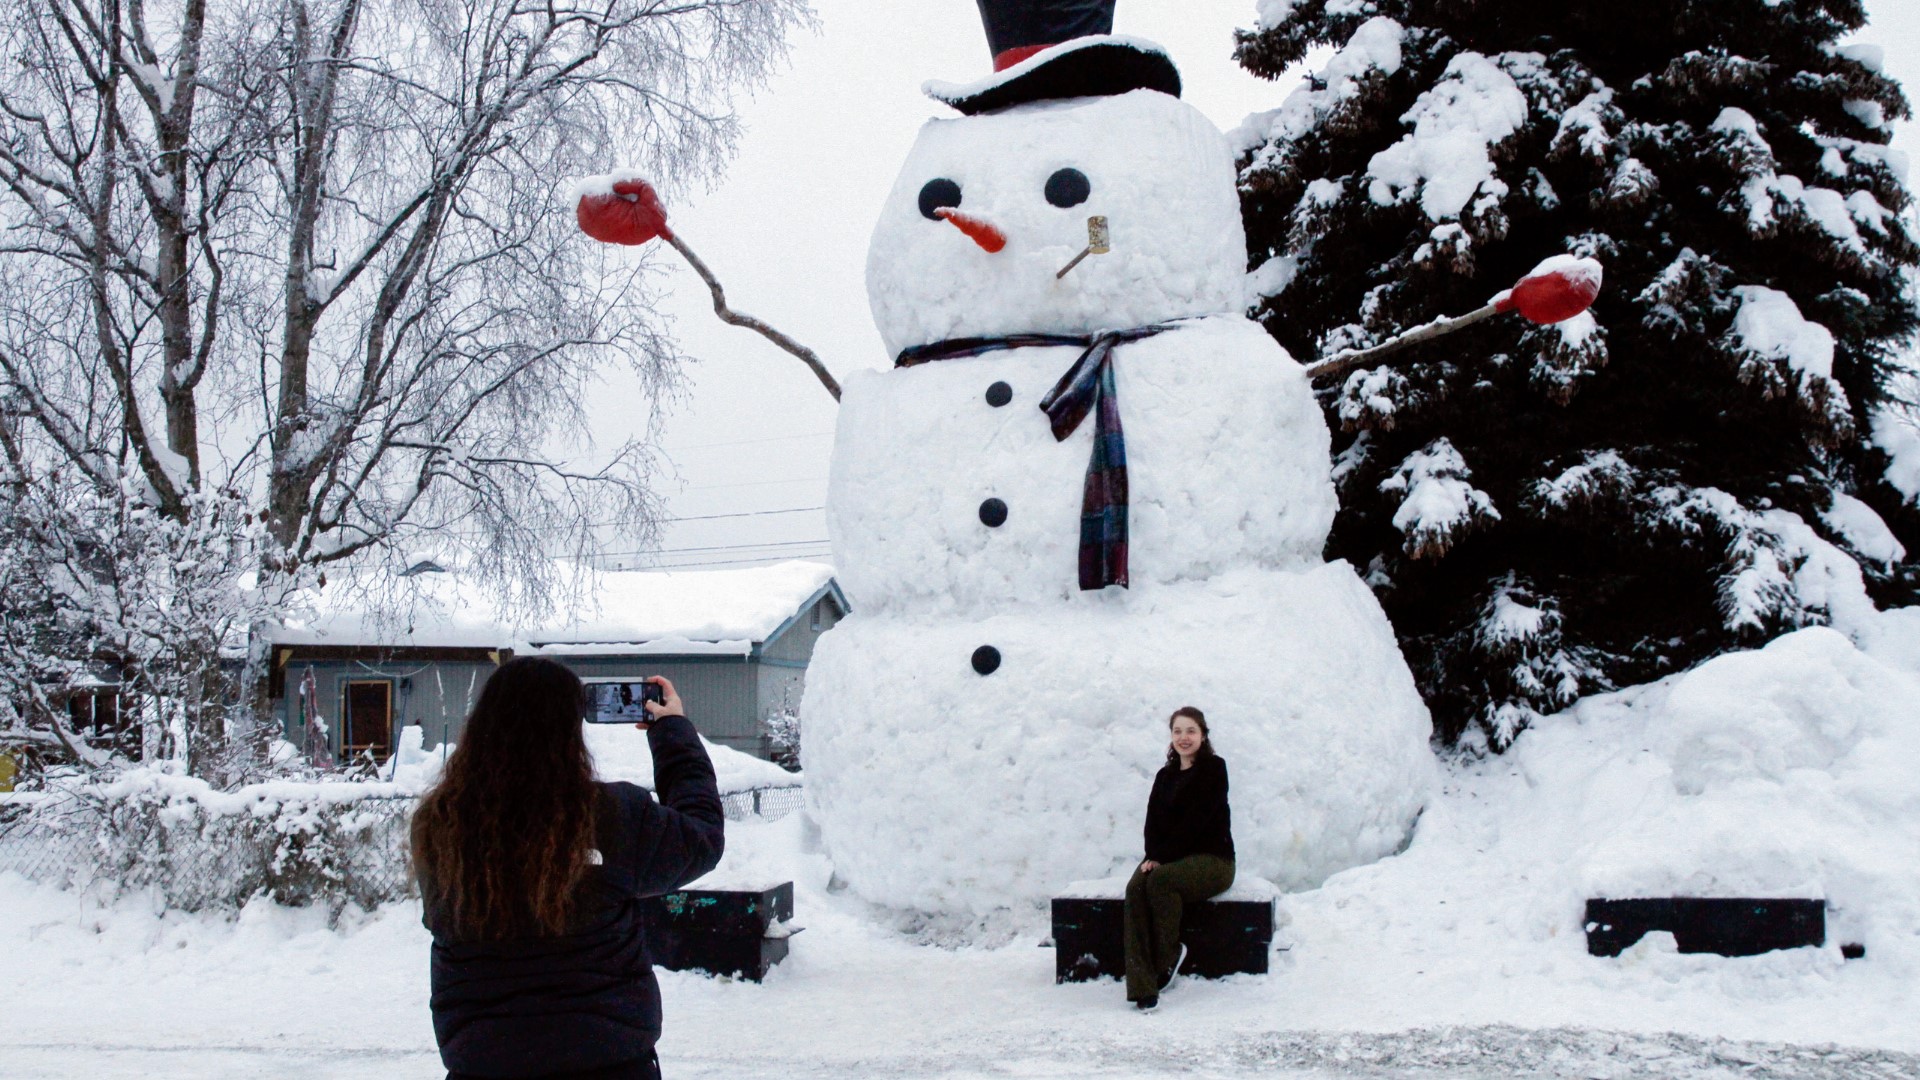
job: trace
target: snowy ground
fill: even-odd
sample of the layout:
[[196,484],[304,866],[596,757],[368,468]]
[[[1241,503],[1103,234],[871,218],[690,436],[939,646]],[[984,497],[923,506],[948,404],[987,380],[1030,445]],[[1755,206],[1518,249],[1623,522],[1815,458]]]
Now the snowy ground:
[[[1284,898],[1271,974],[1178,985],[1155,1014],[1136,1015],[1116,983],[1056,986],[1038,912],[1010,942],[949,948],[922,944],[835,884],[805,816],[731,827],[722,877],[796,882],[794,954],[761,985],[662,972],[668,1027],[661,1049],[669,1077],[1239,1077],[1715,1077],[1920,1078],[1920,670],[1920,608],[1863,619],[1853,642],[1831,629],[1807,630],[1652,685],[1590,699],[1526,733],[1506,756],[1453,765],[1406,851]],[[10,1080],[32,1077],[436,1077],[426,1004],[426,937],[413,904],[350,916],[330,930],[322,912],[253,904],[237,916],[156,914],[147,898],[64,892],[0,874],[0,1068]],[[1828,945],[1738,959],[1678,954],[1669,935],[1652,935],[1616,959],[1587,956],[1580,920],[1587,895],[1821,896],[1830,908]],[[1864,943],[1865,959],[1843,960],[1843,942]]]
[[[1462,911],[1464,927],[1417,917],[1386,925],[1362,892],[1411,905],[1415,864],[1398,880],[1290,896],[1282,952],[1271,975],[1178,985],[1151,1016],[1127,1009],[1117,983],[1054,986],[1051,955],[1033,936],[996,948],[945,949],[913,944],[828,885],[825,861],[808,853],[803,819],[731,828],[729,866],[788,874],[796,881],[799,934],[792,955],[762,986],[662,972],[669,1024],[661,1049],[669,1077],[1237,1077],[1757,1077],[1920,1077],[1920,1030],[1914,988],[1863,961],[1843,963],[1831,949],[1726,961],[1643,950],[1614,961],[1588,958],[1577,940],[1495,941],[1498,919]],[[154,915],[132,897],[108,903],[0,877],[0,948],[8,973],[0,1001],[0,1059],[10,1077],[437,1077],[426,1009],[426,938],[408,904],[326,928],[322,913],[255,904],[238,917]],[[1433,909],[1463,905],[1475,883],[1428,897]]]

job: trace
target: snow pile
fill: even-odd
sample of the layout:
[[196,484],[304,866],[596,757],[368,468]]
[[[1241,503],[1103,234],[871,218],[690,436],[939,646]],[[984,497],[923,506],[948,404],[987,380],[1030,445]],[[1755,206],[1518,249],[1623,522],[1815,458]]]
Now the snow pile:
[[[601,780],[631,782],[651,790],[655,781],[647,733],[633,726],[584,724],[584,737],[594,762],[596,776]],[[721,795],[761,788],[797,786],[802,778],[771,763],[735,749],[700,738],[713,763]],[[421,793],[437,781],[445,759],[455,749],[451,743],[424,751],[419,726],[404,727],[400,742],[388,767],[389,780],[400,792]]]
[[364,582],[337,579],[311,597],[305,615],[269,632],[277,644],[419,644],[512,648],[517,652],[565,653],[570,645],[622,645],[622,652],[745,654],[775,631],[833,578],[833,568],[823,563],[792,561],[769,566],[719,571],[595,571],[570,563],[563,571],[559,593],[583,599],[577,610],[559,602],[526,619],[509,619],[484,584],[462,573],[421,573],[404,580],[412,609],[400,616],[371,615]]
[[1920,972],[1920,834],[1920,649],[1920,608],[1879,614],[1862,633],[1864,648],[1831,628],[1808,628],[1777,639],[1763,649],[1726,655],[1659,683],[1594,697],[1523,732],[1505,757],[1468,770],[1453,798],[1428,815],[1406,857],[1334,878],[1319,897],[1288,901],[1320,906],[1357,891],[1373,895],[1380,906],[1416,906],[1409,887],[1437,888],[1442,896],[1475,895],[1484,876],[1504,878],[1470,912],[1487,933],[1519,935],[1538,944],[1556,935],[1577,936],[1584,899],[1677,896],[1824,898],[1829,904],[1829,944],[1866,943],[1871,956]]
[[[652,790],[654,783],[654,773],[647,733],[639,728],[625,725],[589,725],[584,728],[586,741],[594,762],[596,775],[599,779],[628,781]],[[726,746],[710,742],[702,737],[701,742],[714,765],[720,793],[724,795],[760,788],[797,786],[802,778],[772,763]]]
[[[948,339],[1036,332],[1081,333],[1238,309],[1247,261],[1231,149],[1195,108],[1162,93],[1142,90],[1115,97],[1043,102],[982,116],[930,121],[922,130],[886,203],[871,242],[866,275],[872,312],[889,353]],[[947,222],[922,215],[919,196],[928,182],[944,179],[959,185],[961,212],[991,224],[1006,235],[1006,248],[990,254]],[[1049,178],[1064,167],[1080,171],[1091,188],[1085,201],[1065,207],[1051,205],[1045,194]],[[1054,275],[1088,245],[1088,217],[1108,217],[1112,251],[1089,257],[1062,280]]]
[[1882,661],[1829,628],[1809,628],[1778,639],[1761,650],[1720,657],[1631,702],[1591,701],[1574,721],[1549,724],[1522,749],[1519,765],[1582,834],[1567,855],[1572,882],[1590,896],[1795,896],[1827,899],[1833,936],[1905,952],[1907,961],[1920,960],[1920,858],[1920,785],[1920,674]]
[[1413,125],[1412,133],[1371,159],[1367,174],[1371,179],[1370,196],[1377,205],[1394,205],[1418,195],[1427,218],[1437,223],[1469,214],[1469,204],[1492,206],[1505,196],[1508,187],[1496,177],[1491,155],[1494,147],[1518,131],[1529,114],[1526,100],[1506,68],[1521,63],[1539,64],[1541,58],[1530,54],[1507,54],[1493,60],[1475,52],[1456,54],[1438,85],[1422,94],[1401,121]]

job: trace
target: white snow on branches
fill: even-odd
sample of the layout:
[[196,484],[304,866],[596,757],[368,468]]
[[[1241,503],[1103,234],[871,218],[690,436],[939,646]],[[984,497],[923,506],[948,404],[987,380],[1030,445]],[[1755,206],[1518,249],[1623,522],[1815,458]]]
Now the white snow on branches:
[[[1846,196],[1834,189],[1808,185],[1797,176],[1776,174],[1773,167],[1774,156],[1753,115],[1741,109],[1729,107],[1721,111],[1709,130],[1727,140],[1733,154],[1748,176],[1740,191],[1747,208],[1749,230],[1756,236],[1768,235],[1784,217],[1801,216],[1857,255],[1867,252],[1860,230],[1861,225],[1884,236],[1890,212],[1869,193],[1862,190]],[[1828,175],[1845,176],[1848,170],[1839,140],[1824,140],[1827,149],[1819,169]]]
[[1835,492],[1831,506],[1821,514],[1822,520],[1840,536],[1857,554],[1890,567],[1905,558],[1906,550],[1879,515],[1867,504],[1856,498],[1841,492]]
[[1373,202],[1391,206],[1419,195],[1423,209],[1431,222],[1460,218],[1477,199],[1496,204],[1508,191],[1507,185],[1496,177],[1491,149],[1514,134],[1526,120],[1529,108],[1508,67],[1537,64],[1540,58],[1532,54],[1507,54],[1495,59],[1467,51],[1454,57],[1439,84],[1422,95],[1401,120],[1414,126],[1411,134],[1373,157],[1368,166]]
[[1844,411],[1845,391],[1831,379],[1836,339],[1826,327],[1806,319],[1792,299],[1784,292],[1763,286],[1745,285],[1731,290],[1739,303],[1731,332],[1732,341],[1743,362],[1743,376],[1752,377],[1758,372],[1754,365],[1784,364],[1798,375],[1798,394],[1812,403],[1831,403]]
[[1911,503],[1920,504],[1920,428],[1890,411],[1883,409],[1876,412],[1872,420],[1872,436],[1874,444],[1890,458],[1885,475],[1887,481]]
[[1663,487],[1650,494],[1666,524],[1687,533],[1714,535],[1724,540],[1726,558],[1733,568],[1718,581],[1719,605],[1727,629],[1764,631],[1772,627],[1792,627],[1828,623],[1854,634],[1876,611],[1867,593],[1859,566],[1850,556],[1824,539],[1797,514],[1777,508],[1753,511],[1732,495],[1716,488]]
[[1624,493],[1636,482],[1638,471],[1611,449],[1588,453],[1580,464],[1566,469],[1553,479],[1536,482],[1533,491],[1533,498],[1554,510],[1589,505],[1599,499]]
[[1609,88],[1602,88],[1588,95],[1563,113],[1552,145],[1557,150],[1569,140],[1576,142],[1582,155],[1595,162],[1603,162],[1613,142],[1613,135],[1607,129],[1607,119],[1614,100],[1614,92]]
[[1473,529],[1498,521],[1501,517],[1488,494],[1470,485],[1471,471],[1464,458],[1444,436],[1409,456],[1378,486],[1382,492],[1402,494],[1401,504],[1391,522],[1404,534],[1406,554],[1414,558],[1438,558],[1444,556],[1462,536]]
[[[1321,119],[1359,94],[1362,82],[1375,72],[1391,75],[1400,69],[1405,30],[1397,21],[1378,16],[1363,24],[1318,74],[1316,80],[1304,84],[1288,96],[1279,109],[1250,115],[1229,137],[1238,149],[1250,150],[1268,143],[1287,143],[1299,138],[1320,124]],[[1258,168],[1260,163],[1257,159],[1249,168]]]
[[1557,622],[1557,615],[1549,609],[1515,599],[1514,590],[1506,585],[1495,592],[1477,629],[1483,647],[1491,651],[1503,651],[1538,639]]
[[1298,0],[1258,0],[1256,11],[1255,26],[1257,30],[1268,30],[1281,25],[1291,17]]

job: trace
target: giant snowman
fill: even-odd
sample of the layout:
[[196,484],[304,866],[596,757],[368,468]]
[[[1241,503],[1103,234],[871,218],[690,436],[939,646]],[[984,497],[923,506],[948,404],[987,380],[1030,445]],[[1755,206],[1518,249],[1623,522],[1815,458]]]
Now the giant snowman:
[[[1244,314],[1245,243],[1227,140],[1179,94],[1178,72],[1157,45],[1111,35],[1112,0],[980,0],[998,71],[978,84],[927,88],[964,115],[926,123],[881,214],[867,260],[871,310],[898,367],[845,382],[828,497],[828,525],[852,614],[819,641],[805,684],[803,760],[812,811],[837,874],[857,896],[889,908],[969,920],[1032,907],[1069,882],[1124,872],[1140,859],[1147,793],[1166,752],[1166,717],[1181,704],[1203,708],[1228,767],[1239,872],[1299,888],[1402,847],[1434,783],[1429,719],[1380,607],[1350,566],[1321,556],[1335,508],[1327,431],[1301,367]],[[1112,248],[1059,272],[1088,245],[1090,216],[1105,217]]]

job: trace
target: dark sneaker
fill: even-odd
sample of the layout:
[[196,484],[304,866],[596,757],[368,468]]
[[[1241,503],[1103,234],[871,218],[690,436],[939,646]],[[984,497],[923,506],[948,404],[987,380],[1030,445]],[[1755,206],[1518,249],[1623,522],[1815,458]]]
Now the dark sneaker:
[[1141,1012],[1149,1012],[1158,1008],[1160,998],[1156,995],[1135,1001],[1134,1005],[1137,1010]]

